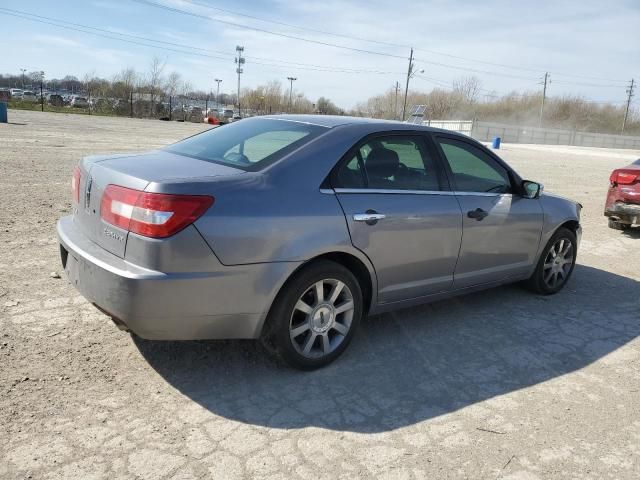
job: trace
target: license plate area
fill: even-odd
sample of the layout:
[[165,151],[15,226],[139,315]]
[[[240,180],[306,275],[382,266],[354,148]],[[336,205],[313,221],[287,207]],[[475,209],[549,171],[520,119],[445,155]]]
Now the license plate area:
[[76,258],[71,254],[67,254],[67,257],[64,268],[70,282],[75,286],[77,286],[79,279],[79,272],[80,264],[77,258]]

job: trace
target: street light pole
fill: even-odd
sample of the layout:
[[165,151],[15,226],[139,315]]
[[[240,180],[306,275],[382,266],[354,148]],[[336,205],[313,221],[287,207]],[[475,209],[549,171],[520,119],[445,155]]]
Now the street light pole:
[[245,59],[242,55],[244,50],[244,46],[236,46],[237,57],[235,59],[235,63],[238,65],[236,71],[238,75],[237,99],[238,103],[238,114],[241,118],[241,112],[240,89],[240,78],[243,71],[242,65],[245,63]]
[[25,85],[25,75],[26,69],[22,69],[21,67],[20,71],[22,72],[22,88],[24,91]]
[[292,107],[292,91],[293,81],[295,81],[298,79],[295,77],[287,77],[287,78],[290,82],[290,89],[289,108],[289,113],[291,113]]
[[216,102],[216,108],[218,109],[220,108],[219,101],[219,95],[220,83],[223,81],[220,79],[215,79],[213,80],[217,83]]

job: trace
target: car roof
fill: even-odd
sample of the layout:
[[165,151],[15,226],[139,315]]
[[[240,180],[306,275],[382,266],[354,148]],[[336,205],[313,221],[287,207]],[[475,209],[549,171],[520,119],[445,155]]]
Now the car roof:
[[379,126],[383,130],[419,130],[437,132],[456,133],[453,132],[431,127],[392,120],[378,119],[348,116],[326,115],[283,114],[281,115],[270,115],[258,117],[261,118],[283,120],[310,124],[330,128],[346,125],[359,125]]

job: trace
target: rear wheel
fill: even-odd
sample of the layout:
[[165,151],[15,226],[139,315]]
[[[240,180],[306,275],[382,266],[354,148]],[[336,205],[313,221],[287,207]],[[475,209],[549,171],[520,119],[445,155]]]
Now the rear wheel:
[[608,223],[609,228],[616,230],[620,230],[623,231],[628,229],[631,228],[631,225],[619,222],[609,218]]
[[283,288],[276,300],[269,315],[265,340],[282,359],[295,368],[309,370],[325,366],[337,358],[347,347],[350,342],[362,316],[363,308],[362,292],[354,275],[345,267],[330,261],[322,261],[311,265],[293,276]]
[[571,230],[564,228],[560,228],[550,239],[541,256],[535,271],[527,283],[530,289],[538,293],[547,295],[556,293],[562,289],[570,277],[575,266],[577,251],[577,242],[575,234]]

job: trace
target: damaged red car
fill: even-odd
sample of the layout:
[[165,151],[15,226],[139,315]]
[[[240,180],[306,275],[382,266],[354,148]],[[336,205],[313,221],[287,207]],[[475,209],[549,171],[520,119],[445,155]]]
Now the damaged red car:
[[640,158],[630,165],[613,171],[610,177],[610,185],[607,196],[604,215],[608,217],[609,227],[618,230],[625,230],[630,228],[634,225],[640,224]]

